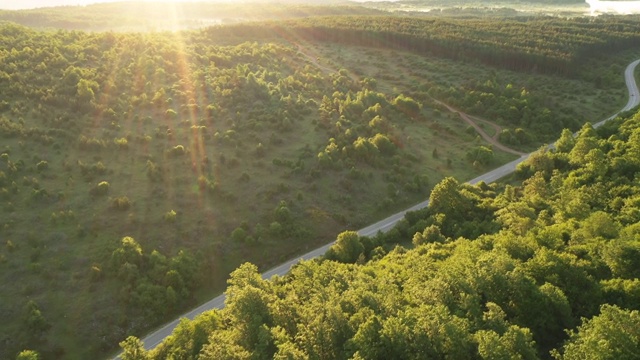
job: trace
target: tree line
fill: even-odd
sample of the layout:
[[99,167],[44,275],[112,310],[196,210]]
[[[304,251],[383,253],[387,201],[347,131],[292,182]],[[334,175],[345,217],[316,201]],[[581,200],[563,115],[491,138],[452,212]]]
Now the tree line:
[[539,72],[573,76],[577,67],[590,57],[599,57],[606,53],[616,52],[637,46],[640,41],[640,31],[636,17],[617,17],[561,19],[554,17],[545,17],[490,19],[421,18],[417,17],[382,16],[335,16],[331,17],[315,17],[277,22],[269,22],[257,24],[241,24],[222,27],[213,27],[203,30],[208,36],[233,36],[261,38],[272,37],[276,34],[283,34],[282,29],[293,32],[290,36],[297,36],[310,41],[326,41],[352,45],[391,48],[463,61],[477,61],[484,64],[518,71]]

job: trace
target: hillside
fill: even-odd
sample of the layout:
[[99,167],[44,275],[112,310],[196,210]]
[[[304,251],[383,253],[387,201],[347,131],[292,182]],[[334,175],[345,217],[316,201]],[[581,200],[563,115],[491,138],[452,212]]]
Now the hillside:
[[[588,123],[575,139],[566,131],[559,140],[555,152],[541,150],[518,170],[522,186],[464,185],[449,177],[435,187],[428,209],[407,215],[407,220],[391,233],[365,239],[352,232],[341,233],[325,260],[304,262],[294,267],[286,277],[262,280],[255,266],[246,263],[231,274],[225,309],[208,313],[192,321],[184,320],[169,339],[148,355],[134,337],[122,343],[127,357],[138,359],[164,359],[178,356],[183,359],[388,359],[392,358],[413,359],[436,358],[459,359],[636,359],[640,345],[640,262],[640,212],[638,206],[640,191],[636,175],[640,168],[640,112],[595,131]],[[416,248],[396,247],[387,252],[389,244],[411,241]]]
[[135,1],[99,3],[85,6],[68,6],[40,8],[25,10],[0,11],[0,21],[4,20],[39,29],[59,29],[93,31],[116,31],[121,32],[142,31],[146,32],[169,31],[207,27],[213,25],[237,23],[251,21],[278,20],[314,16],[365,15],[382,15],[388,12],[368,8],[345,2],[330,7],[326,0],[321,3],[305,2],[277,3],[268,1],[239,4],[235,2],[213,3],[209,2],[159,3]]
[[[533,18],[498,26],[487,20],[422,20],[375,16],[354,16],[240,24],[181,32],[119,33],[114,32],[40,31],[9,23],[0,24],[0,280],[0,316],[5,324],[0,330],[0,358],[12,358],[23,349],[37,350],[45,358],[96,358],[111,352],[126,335],[140,335],[224,289],[229,273],[247,260],[264,269],[325,243],[344,230],[361,227],[427,197],[434,186],[448,176],[466,180],[517,157],[494,147],[460,118],[459,110],[488,117],[479,120],[491,139],[522,150],[538,146],[564,127],[577,129],[587,120],[597,120],[619,108],[624,97],[621,68],[633,54],[639,26],[628,18],[588,21]],[[547,57],[531,57],[525,44],[528,33],[548,39],[533,41],[538,51],[567,57],[559,62],[571,72],[546,68]],[[496,54],[512,53],[528,65],[505,69],[502,62],[485,62],[480,55],[493,48]],[[468,48],[456,57],[436,51],[423,51],[430,44],[429,33],[442,49],[459,44]],[[406,38],[426,47],[414,49],[372,40]],[[577,62],[576,55],[607,48],[607,54]],[[486,45],[472,47],[477,34],[485,34]],[[568,51],[563,52],[559,38],[566,38]],[[494,229],[489,221],[476,229]],[[592,35],[564,35],[569,30]],[[516,35],[512,45],[503,41]],[[460,109],[447,110],[448,102]]]
[[[140,333],[223,287],[229,272],[248,259],[267,267],[324,241],[350,226],[358,226],[427,194],[434,181],[454,172],[470,176],[512,157],[496,151],[474,168],[464,155],[482,144],[459,123],[397,89],[378,91],[374,79],[352,79],[345,70],[327,71],[316,66],[292,43],[240,42],[230,45],[217,45],[218,39],[207,40],[196,34],[131,34],[64,32],[37,32],[13,25],[0,27],[0,84],[0,134],[3,140],[0,170],[2,205],[0,265],[2,269],[1,309],[6,325],[1,331],[3,357],[33,345],[48,358],[83,358],[110,351],[127,333]],[[143,260],[112,260],[113,253],[129,247],[144,255]],[[434,148],[421,145],[424,140],[443,145],[434,157]],[[40,316],[35,329],[29,317],[35,310]]]

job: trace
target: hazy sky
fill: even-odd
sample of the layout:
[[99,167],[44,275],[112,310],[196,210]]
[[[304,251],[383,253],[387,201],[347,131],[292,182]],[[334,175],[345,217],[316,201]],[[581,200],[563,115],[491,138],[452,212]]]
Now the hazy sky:
[[[96,3],[123,1],[124,0],[0,0],[0,9],[26,9],[42,7],[47,7],[75,5],[86,5]],[[198,1],[202,2],[204,0],[170,0],[178,2]],[[156,0],[141,0],[144,1],[158,1]]]
[[[122,0],[0,0],[0,9],[26,9],[42,7],[48,7],[68,5],[86,5],[94,3],[124,1]],[[598,12],[603,13],[607,12],[616,13],[636,13],[640,12],[640,1],[622,1],[618,3],[610,1],[586,0],[587,3],[591,3],[592,12]],[[162,1],[187,2],[202,2],[207,0],[159,0]],[[350,0],[359,2],[366,1],[398,1],[396,0]],[[208,0],[211,1],[217,1],[232,2],[235,0]],[[137,0],[140,1],[159,1],[157,0]],[[247,0],[242,1],[246,2]]]

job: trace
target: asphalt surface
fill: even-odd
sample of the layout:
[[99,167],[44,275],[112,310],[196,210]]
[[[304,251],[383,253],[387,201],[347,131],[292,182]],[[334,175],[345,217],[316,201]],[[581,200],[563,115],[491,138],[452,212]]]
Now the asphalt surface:
[[[222,294],[192,310],[182,315],[177,319],[165,325],[142,339],[145,348],[149,350],[154,348],[170,335],[182,318],[192,319],[203,312],[214,309],[223,309],[226,296]],[[370,236],[380,232],[385,232],[391,229],[407,212],[421,209],[428,206],[430,201],[426,200],[403,211],[390,216],[376,223],[359,230],[358,234],[362,236]],[[286,274],[292,266],[302,260],[309,260],[323,255],[333,244],[333,242],[290,260],[263,273],[261,278],[268,279],[275,275],[281,276]],[[515,160],[469,181],[470,184],[476,184],[480,182],[491,183],[514,172],[518,164],[527,159],[532,154],[527,154]],[[620,112],[628,111],[640,104],[640,96],[634,75],[634,71],[640,60],[636,60],[627,66],[625,73],[625,79],[629,94],[629,99],[627,104]],[[595,124],[594,127],[598,127],[617,116],[619,112],[610,117]]]

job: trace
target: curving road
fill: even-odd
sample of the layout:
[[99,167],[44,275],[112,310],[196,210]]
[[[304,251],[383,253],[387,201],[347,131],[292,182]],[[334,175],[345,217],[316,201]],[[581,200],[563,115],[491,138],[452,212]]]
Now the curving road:
[[[168,336],[178,324],[181,318],[185,318],[192,319],[203,312],[214,309],[220,309],[224,307],[225,295],[222,294],[181,316],[177,319],[169,323],[142,339],[145,349],[153,349]],[[607,121],[613,119],[621,112],[628,111],[640,104],[640,91],[637,86],[634,74],[635,69],[640,62],[640,58],[627,66],[625,73],[625,79],[629,94],[628,104],[617,113],[606,119],[594,124],[594,127],[599,127]],[[426,200],[408,209],[390,216],[376,223],[359,230],[358,234],[362,236],[367,236],[374,235],[378,232],[385,232],[392,228],[399,220],[403,218],[406,212],[418,210],[428,206],[430,201]],[[275,275],[283,275],[287,273],[293,265],[297,263],[301,260],[306,260],[318,257],[324,254],[334,242],[332,242],[314,250],[286,262],[263,273],[261,278],[268,279]],[[515,171],[517,165],[527,159],[532,154],[525,154],[520,158],[473,179],[467,183],[474,184],[481,182],[491,183]]]

